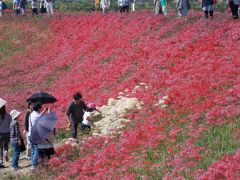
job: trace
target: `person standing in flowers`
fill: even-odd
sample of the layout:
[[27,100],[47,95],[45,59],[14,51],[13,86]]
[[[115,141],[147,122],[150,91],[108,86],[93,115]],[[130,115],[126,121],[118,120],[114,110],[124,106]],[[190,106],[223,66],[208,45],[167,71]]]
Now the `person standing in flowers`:
[[212,18],[213,20],[213,12],[214,14],[213,8],[214,4],[214,0],[202,0],[202,10],[204,11],[205,17],[206,18],[208,19],[210,15],[211,20]]
[[81,124],[83,120],[83,115],[85,110],[86,112],[87,108],[87,107],[85,103],[82,99],[82,97],[81,93],[78,92],[73,95],[73,100],[72,100],[67,108],[66,114],[69,122],[68,126],[71,127],[72,135],[73,138],[77,139],[77,134],[78,124]]
[[33,110],[29,116],[29,128],[28,135],[30,140],[31,150],[31,155],[32,165],[31,169],[33,170],[37,167],[38,163],[38,153],[39,155],[38,149],[38,145],[33,143],[31,140],[32,138],[31,130],[32,128],[35,124],[37,120],[41,115],[46,113],[48,109],[49,108],[44,108],[44,109],[41,113],[42,106],[40,102],[35,102],[37,103],[33,103]]
[[19,168],[18,163],[20,154],[21,136],[19,125],[18,119],[19,119],[20,112],[16,111],[17,110],[12,110],[10,113],[12,120],[10,126],[10,141],[12,145],[13,151],[13,156],[11,164],[12,170],[12,171],[16,171]]
[[3,162],[3,157],[5,157],[5,160],[8,161],[9,161],[8,153],[10,138],[10,124],[12,120],[12,119],[9,113],[6,112],[6,109],[5,104],[8,103],[4,100],[0,98],[0,168],[3,167],[4,167]]
[[178,11],[179,18],[182,17],[187,17],[188,13],[189,8],[190,10],[190,5],[189,0],[177,0],[177,4],[176,4]]
[[86,132],[92,131],[91,130],[91,126],[93,126],[93,112],[96,111],[100,113],[102,113],[95,107],[97,106],[93,103],[89,103],[87,107],[88,107],[86,111],[85,111],[83,116],[83,120],[81,124],[81,131]]
[[53,0],[45,0],[46,9],[48,17],[49,17],[53,16],[54,12],[53,5]]
[[232,18],[234,19],[238,19],[239,15],[238,14],[238,9],[240,4],[240,0],[229,0],[229,6],[231,10],[232,14]]
[[26,159],[29,160],[31,159],[31,151],[30,140],[28,135],[29,129],[29,117],[31,113],[33,110],[32,106],[32,102],[30,101],[28,101],[28,106],[27,106],[28,108],[25,114],[24,120],[25,118],[24,125],[24,129],[25,127],[24,133],[26,136],[27,143],[26,150]]

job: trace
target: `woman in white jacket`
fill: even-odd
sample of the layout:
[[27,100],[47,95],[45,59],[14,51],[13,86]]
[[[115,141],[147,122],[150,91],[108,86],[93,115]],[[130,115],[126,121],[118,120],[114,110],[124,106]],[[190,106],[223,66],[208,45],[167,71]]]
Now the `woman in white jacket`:
[[48,16],[49,17],[53,16],[54,12],[53,7],[53,0],[45,0],[46,9]]

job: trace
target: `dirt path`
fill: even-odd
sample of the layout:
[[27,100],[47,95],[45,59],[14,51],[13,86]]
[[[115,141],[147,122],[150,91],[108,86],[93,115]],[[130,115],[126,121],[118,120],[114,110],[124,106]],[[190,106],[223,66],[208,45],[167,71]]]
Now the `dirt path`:
[[11,162],[12,158],[11,156],[9,162],[4,161],[4,163],[5,167],[1,168],[0,169],[0,179],[1,179],[8,175],[9,176],[10,171],[13,174],[26,174],[31,173],[31,169],[30,171],[31,165],[31,160],[27,160],[26,161],[25,156],[23,152],[20,156],[19,163],[20,168],[16,171],[12,171],[11,168]]
[[[111,134],[111,129],[117,129],[123,127],[122,123],[130,120],[123,118],[123,115],[133,109],[139,109],[141,106],[141,104],[136,98],[118,97],[118,99],[114,99],[110,98],[107,105],[105,105],[99,108],[102,113],[100,114],[96,114],[97,121],[94,123],[95,125],[92,131],[92,135],[94,136],[109,135]],[[12,157],[10,157],[10,161],[8,162],[4,162],[5,167],[4,168],[0,168],[0,179],[10,179],[8,178],[11,174],[13,175],[20,174],[18,175],[25,174],[30,174],[31,172],[31,160],[26,160],[25,157],[25,153],[21,153],[19,163],[20,168],[16,171],[14,173],[11,169],[11,163]],[[62,144],[63,143],[69,143],[73,145],[73,143],[76,143],[75,140],[72,143],[71,140],[72,138],[66,140],[63,140]],[[56,147],[61,144],[54,144],[54,147]]]

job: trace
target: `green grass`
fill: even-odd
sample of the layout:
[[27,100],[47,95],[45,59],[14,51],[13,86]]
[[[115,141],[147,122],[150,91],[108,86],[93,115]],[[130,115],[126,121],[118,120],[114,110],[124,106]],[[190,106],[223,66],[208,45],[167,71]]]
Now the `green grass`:
[[195,143],[197,146],[204,147],[205,149],[202,153],[203,158],[202,160],[198,162],[198,167],[201,169],[206,169],[214,162],[220,160],[220,158],[224,155],[234,154],[239,147],[240,147],[240,143],[239,139],[234,138],[233,133],[234,129],[239,129],[240,127],[240,118],[238,115],[231,123],[227,124],[218,125],[215,127],[211,127],[206,131],[203,134],[199,140]]

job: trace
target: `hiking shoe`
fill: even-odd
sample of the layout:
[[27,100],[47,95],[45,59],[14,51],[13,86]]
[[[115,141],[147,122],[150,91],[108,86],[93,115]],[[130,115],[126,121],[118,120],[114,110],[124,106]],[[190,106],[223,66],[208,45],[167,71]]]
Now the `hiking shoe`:
[[17,171],[18,168],[14,167],[13,168],[12,166],[11,171]]
[[34,170],[36,169],[36,166],[30,166],[32,167],[29,169]]
[[8,163],[9,160],[8,153],[8,151],[3,152],[5,153],[5,159]]

